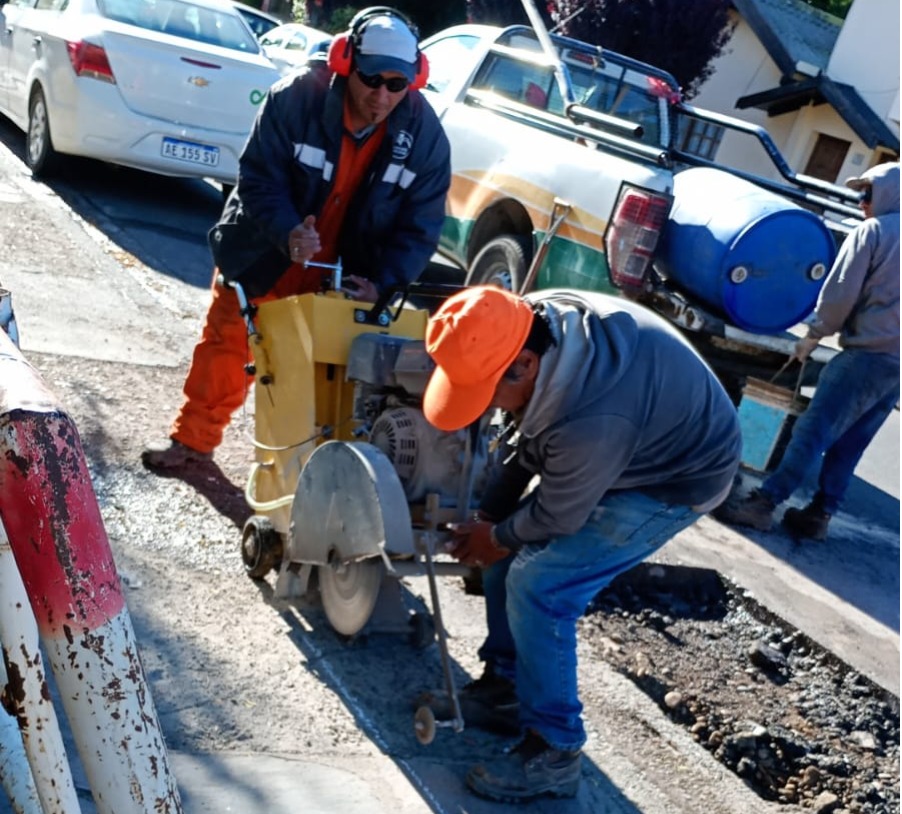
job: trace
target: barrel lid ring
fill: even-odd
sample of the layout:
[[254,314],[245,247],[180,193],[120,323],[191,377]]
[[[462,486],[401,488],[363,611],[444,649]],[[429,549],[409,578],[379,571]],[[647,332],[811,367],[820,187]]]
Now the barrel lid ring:
[[748,278],[749,274],[747,267],[739,265],[730,270],[729,279],[736,284],[741,284]]

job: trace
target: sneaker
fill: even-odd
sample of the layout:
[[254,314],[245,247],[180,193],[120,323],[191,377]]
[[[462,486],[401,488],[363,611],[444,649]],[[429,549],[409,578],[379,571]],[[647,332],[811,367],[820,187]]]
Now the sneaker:
[[[487,664],[481,677],[470,682],[458,691],[458,699],[465,726],[480,728],[502,735],[519,735],[519,704],[513,682],[495,673],[491,665]],[[454,716],[452,700],[445,690],[434,690],[420,694],[415,701],[414,707],[428,706],[438,720],[451,720]]]
[[478,795],[495,801],[516,803],[544,796],[559,797],[575,797],[578,791],[581,777],[581,751],[554,750],[536,731],[528,730],[522,741],[504,757],[485,765],[480,764],[471,768],[466,777],[467,786]]
[[792,536],[798,539],[809,538],[816,540],[825,540],[831,516],[816,505],[812,503],[801,509],[791,507],[786,510],[782,519],[782,523]]
[[744,499],[735,500],[729,499],[711,512],[712,516],[723,523],[750,526],[762,531],[770,531],[773,524],[773,513],[776,504],[768,497],[758,490],[754,490]]
[[150,445],[142,452],[141,457],[144,466],[151,469],[173,469],[181,467],[190,462],[210,461],[213,456],[212,452],[201,452],[187,446],[173,439],[168,439],[164,442]]

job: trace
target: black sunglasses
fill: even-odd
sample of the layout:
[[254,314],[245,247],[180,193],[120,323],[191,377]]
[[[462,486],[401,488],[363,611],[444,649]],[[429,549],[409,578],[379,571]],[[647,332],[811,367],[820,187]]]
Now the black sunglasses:
[[379,74],[370,75],[357,70],[356,73],[361,82],[370,89],[378,89],[384,85],[390,93],[397,93],[404,90],[408,87],[409,83],[407,79],[403,77],[396,77],[386,78]]
[[866,204],[870,204],[872,200],[873,193],[873,189],[872,185],[868,185],[862,190],[860,199],[861,203]]

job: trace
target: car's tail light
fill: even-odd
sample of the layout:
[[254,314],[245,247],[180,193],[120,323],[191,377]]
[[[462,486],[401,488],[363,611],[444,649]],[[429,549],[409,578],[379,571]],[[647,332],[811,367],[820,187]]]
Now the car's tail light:
[[624,185],[617,202],[614,213],[605,236],[605,247],[610,276],[614,285],[629,292],[637,293],[641,291],[656,247],[671,205],[671,198],[666,195]]
[[67,49],[71,64],[77,76],[84,76],[112,83],[116,81],[104,49],[100,46],[82,40],[77,42],[67,41]]

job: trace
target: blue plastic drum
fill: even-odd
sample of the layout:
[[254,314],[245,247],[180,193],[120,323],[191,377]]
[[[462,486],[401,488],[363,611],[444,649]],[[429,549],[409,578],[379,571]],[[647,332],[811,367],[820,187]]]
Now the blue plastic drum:
[[835,258],[836,246],[830,231],[818,216],[779,196],[720,170],[694,167],[676,174],[674,184],[674,205],[663,235],[656,265],[663,274],[734,325],[754,333],[776,333],[799,323],[813,310],[823,281]]

